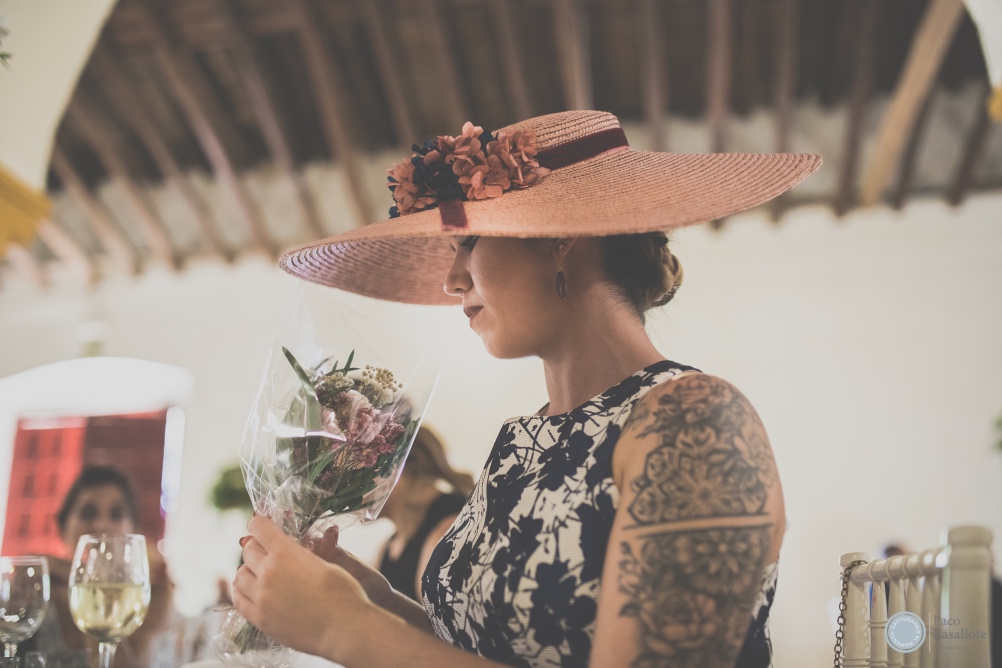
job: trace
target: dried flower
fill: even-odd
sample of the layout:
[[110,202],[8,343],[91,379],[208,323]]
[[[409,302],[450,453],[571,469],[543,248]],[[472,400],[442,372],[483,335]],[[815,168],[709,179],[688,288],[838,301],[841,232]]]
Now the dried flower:
[[500,197],[503,193],[511,187],[508,171],[497,156],[488,156],[484,164],[477,165],[466,175],[460,177],[460,183],[464,188],[467,199],[475,200]]
[[530,129],[519,129],[509,133],[500,130],[496,136],[496,140],[489,143],[487,147],[487,154],[497,156],[508,170],[511,181],[519,187],[525,187],[533,185],[549,173],[548,169],[540,167],[535,158],[538,152],[538,146],[535,132]]
[[540,166],[537,160],[538,144],[535,133],[530,129],[521,129],[510,132],[484,133],[483,128],[467,121],[458,137],[443,135],[413,147],[414,153],[409,162],[396,165],[390,171],[389,185],[397,204],[389,210],[392,217],[437,206],[439,202],[452,199],[479,200],[500,197],[504,192],[533,185],[549,174],[549,170]]
[[396,165],[388,172],[390,176],[388,184],[393,194],[397,210],[402,214],[425,209],[435,202],[434,193],[416,183],[414,177],[415,167],[409,160]]

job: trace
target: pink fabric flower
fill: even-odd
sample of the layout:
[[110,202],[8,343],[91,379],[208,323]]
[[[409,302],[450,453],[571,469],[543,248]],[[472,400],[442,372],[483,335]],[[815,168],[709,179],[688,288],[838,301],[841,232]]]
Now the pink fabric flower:
[[[428,152],[415,154],[414,160],[420,155],[423,167],[430,167],[437,181],[444,166],[450,166],[467,200],[480,200],[499,197],[511,189],[528,187],[537,183],[551,171],[538,164],[538,142],[535,132],[530,129],[520,129],[509,132],[499,131],[494,139],[485,146],[481,139],[483,128],[466,121],[459,136],[442,135],[422,149]],[[435,205],[441,192],[440,185],[417,186],[414,179],[415,165],[407,160],[390,170],[390,183],[398,213],[402,215],[426,209]]]
[[408,160],[393,166],[388,172],[392,180],[388,184],[393,190],[393,197],[401,214],[422,210],[434,203],[436,199],[434,194],[414,183],[414,165]]
[[507,190],[511,188],[511,183],[508,171],[497,156],[486,156],[483,163],[475,166],[467,174],[460,176],[459,181],[468,200],[476,200],[500,197]]
[[549,170],[540,166],[535,158],[538,152],[538,144],[535,132],[530,129],[519,129],[512,132],[499,131],[496,135],[497,139],[489,143],[487,147],[487,154],[498,157],[508,171],[510,180],[518,187],[527,187],[535,184],[543,177],[549,174]]

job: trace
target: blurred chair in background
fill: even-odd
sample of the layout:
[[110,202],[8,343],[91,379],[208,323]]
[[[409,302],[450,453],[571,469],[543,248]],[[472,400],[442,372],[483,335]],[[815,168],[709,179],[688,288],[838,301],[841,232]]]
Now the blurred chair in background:
[[866,553],[846,553],[841,556],[844,624],[836,644],[836,656],[846,668],[857,666],[956,668],[989,668],[992,637],[991,620],[992,578],[991,532],[983,526],[957,526],[947,530],[941,547],[871,561]]

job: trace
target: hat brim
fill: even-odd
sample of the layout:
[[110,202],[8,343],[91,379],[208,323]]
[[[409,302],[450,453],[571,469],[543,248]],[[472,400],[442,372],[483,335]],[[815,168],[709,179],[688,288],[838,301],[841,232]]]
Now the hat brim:
[[443,283],[454,256],[443,236],[470,235],[539,238],[567,236],[604,236],[669,230],[719,219],[769,201],[796,185],[820,167],[822,156],[811,154],[749,154],[743,153],[687,154],[636,151],[623,147],[551,172],[533,187],[511,191],[498,198],[462,203],[469,226],[461,229],[443,227],[438,209],[416,212],[345,232],[287,253],[280,260],[281,267],[289,273],[309,281],[384,300],[431,305],[459,304],[460,300],[444,293]]

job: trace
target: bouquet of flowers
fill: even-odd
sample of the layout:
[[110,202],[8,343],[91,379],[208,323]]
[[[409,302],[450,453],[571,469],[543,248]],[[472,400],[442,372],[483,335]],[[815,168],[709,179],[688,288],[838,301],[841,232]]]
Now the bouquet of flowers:
[[[322,297],[318,288],[303,287],[298,294],[296,313],[276,344],[247,426],[241,464],[246,486],[256,513],[269,516],[285,533],[304,543],[321,535],[334,524],[341,528],[375,519],[398,478],[438,375],[427,361],[407,362],[415,358],[405,342],[384,340],[379,352],[372,348],[379,334],[354,330],[362,316],[344,317],[342,305],[317,305]],[[291,665],[291,651],[275,643],[231,609],[217,641],[218,653],[231,664],[276,667]],[[334,323],[320,323],[324,316],[336,318]]]

